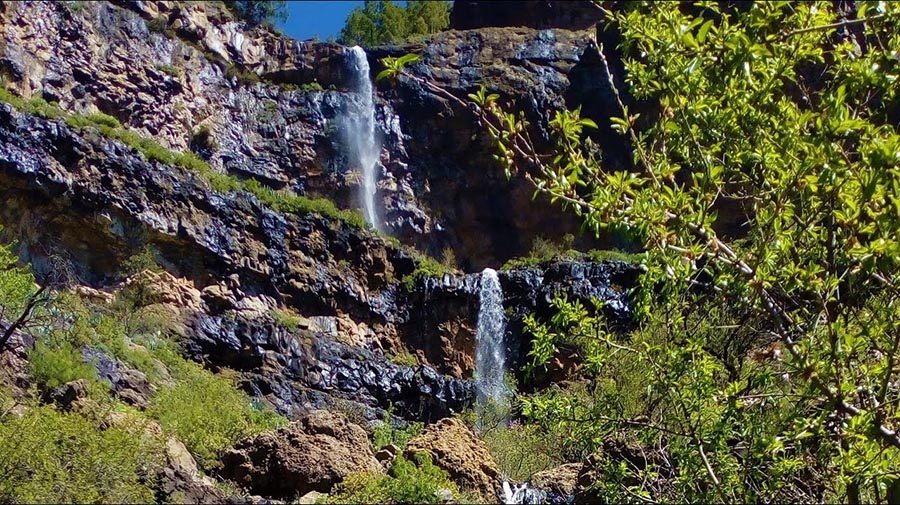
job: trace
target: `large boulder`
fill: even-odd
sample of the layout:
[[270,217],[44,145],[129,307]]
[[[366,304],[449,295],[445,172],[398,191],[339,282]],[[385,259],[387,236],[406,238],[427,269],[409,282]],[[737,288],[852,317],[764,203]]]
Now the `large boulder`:
[[575,494],[578,483],[579,476],[583,467],[582,463],[569,463],[536,473],[530,477],[529,482],[532,487],[542,491],[547,503],[568,503]]
[[365,431],[361,427],[349,422],[342,414],[321,410],[312,412],[285,427],[246,439],[222,456],[222,475],[253,493],[271,497],[292,498],[304,495],[312,491],[327,492],[348,474],[360,471],[383,471],[372,451]]
[[445,418],[429,427],[421,434],[410,440],[405,449],[405,455],[409,458],[414,458],[416,453],[423,452],[429,454],[433,462],[448,473],[450,478],[463,489],[475,491],[488,500],[495,500],[500,476],[499,469],[486,447],[464,423],[456,418]]

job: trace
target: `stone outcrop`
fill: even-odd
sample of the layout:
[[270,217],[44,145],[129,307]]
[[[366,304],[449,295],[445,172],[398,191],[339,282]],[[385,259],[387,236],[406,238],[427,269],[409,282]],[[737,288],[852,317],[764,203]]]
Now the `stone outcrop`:
[[244,373],[253,385],[253,393],[264,397],[281,413],[292,416],[305,410],[327,408],[337,399],[349,401],[359,406],[363,416],[369,419],[379,418],[388,407],[393,406],[395,414],[405,418],[432,422],[470,407],[474,398],[473,385],[468,381],[442,375],[430,367],[423,365],[413,367],[397,364],[370,350],[337,342],[330,337],[302,329],[288,330],[270,322],[247,320],[239,317],[235,319],[198,314],[192,322],[187,349],[192,357],[215,366],[227,366]]
[[85,347],[82,351],[85,361],[91,363],[96,367],[98,378],[108,383],[113,393],[124,402],[140,409],[146,408],[149,404],[149,400],[156,388],[149,382],[145,374],[126,365],[102,351]]
[[485,500],[492,501],[496,499],[500,475],[499,469],[482,441],[457,418],[446,418],[429,426],[424,432],[409,441],[404,454],[411,459],[415,459],[415,454],[421,452],[429,454],[434,464],[446,471],[451,479],[462,488],[478,492]]
[[302,496],[311,491],[327,492],[349,473],[361,471],[381,472],[381,466],[375,458],[364,430],[339,414],[326,411],[314,411],[286,427],[245,440],[222,456],[222,474],[240,485],[265,496],[289,498]]
[[529,478],[529,482],[530,486],[542,492],[545,497],[546,501],[552,504],[561,504],[568,503],[570,498],[575,494],[583,464],[579,463],[569,463],[536,473]]

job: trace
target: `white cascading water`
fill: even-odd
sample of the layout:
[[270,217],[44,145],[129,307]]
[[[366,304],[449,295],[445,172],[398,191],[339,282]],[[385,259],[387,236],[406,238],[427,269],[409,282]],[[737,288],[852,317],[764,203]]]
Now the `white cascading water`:
[[370,69],[365,51],[360,46],[354,46],[350,49],[356,74],[355,92],[360,95],[361,110],[351,119],[349,136],[351,146],[354,150],[362,171],[361,197],[366,220],[375,229],[382,229],[375,203],[376,187],[377,178],[376,173],[381,147],[376,141],[375,130],[375,114],[374,93],[372,83],[370,79]]
[[503,304],[503,295],[497,272],[487,267],[481,274],[480,285],[480,305],[477,324],[476,341],[475,385],[476,389],[476,410],[483,408],[491,402],[501,406],[508,401],[511,393],[504,380],[505,364],[505,354],[504,339],[506,320]]

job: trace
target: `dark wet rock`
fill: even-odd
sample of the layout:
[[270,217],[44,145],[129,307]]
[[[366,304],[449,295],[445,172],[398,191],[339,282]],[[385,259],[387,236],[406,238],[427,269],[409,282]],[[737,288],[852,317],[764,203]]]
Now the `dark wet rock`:
[[311,491],[327,492],[350,473],[363,471],[378,472],[382,467],[375,458],[365,431],[337,413],[320,410],[314,411],[285,427],[244,440],[222,456],[222,475],[255,493],[270,497],[291,498],[303,495]]
[[473,386],[467,381],[441,375],[429,366],[410,367],[396,364],[367,349],[354,347],[335,341],[329,337],[302,330],[290,331],[273,324],[239,318],[215,317],[200,313],[192,320],[187,351],[195,359],[217,366],[227,366],[245,372],[252,392],[267,398],[284,415],[294,415],[305,410],[328,407],[328,397],[342,398],[365,406],[364,415],[372,420],[391,405],[400,417],[431,422],[463,410],[473,402]]
[[[636,284],[640,269],[633,264],[615,261],[597,262],[588,260],[564,259],[545,263],[535,267],[499,272],[507,318],[507,333],[505,337],[508,367],[518,370],[529,349],[529,341],[523,334],[522,320],[528,313],[548,318],[552,313],[552,298],[557,295],[565,295],[569,301],[578,301],[591,310],[594,306],[593,300],[603,302],[603,312],[613,329],[628,329],[633,316],[626,292]],[[441,372],[469,378],[474,371],[474,346],[479,306],[480,273],[461,276],[447,276],[442,279],[424,279],[397,305],[405,321],[401,329],[407,343],[420,352]]]
[[81,379],[75,381],[69,382],[46,392],[42,399],[44,403],[52,403],[57,405],[60,410],[69,411],[73,409],[76,403],[88,397],[88,384],[86,380]]
[[[437,256],[445,246],[452,247],[465,270],[475,270],[526,254],[537,236],[559,241],[566,233],[577,236],[576,247],[615,246],[617,238],[612,236],[598,240],[580,235],[580,219],[544,198],[533,199],[534,188],[522,175],[508,179],[493,157],[497,150],[489,136],[478,127],[470,111],[433,93],[415,80],[402,78],[395,84],[378,84],[381,95],[390,102],[400,119],[400,128],[409,136],[403,141],[408,157],[405,170],[412,174],[419,206],[440,212],[427,238],[397,230],[402,238]],[[523,112],[539,149],[547,148],[550,142],[549,123],[558,109],[583,105],[583,114],[603,126],[590,139],[603,148],[603,158],[610,166],[628,166],[630,158],[622,138],[605,126],[617,107],[601,64],[593,30],[542,29],[511,27],[444,31],[421,43],[369,49],[370,59],[377,71],[379,58],[412,52],[421,55],[423,60],[407,67],[413,75],[437,85],[464,100],[483,84],[490,92],[499,93],[502,106]],[[614,68],[618,82],[622,75]]]
[[141,409],[146,408],[149,404],[149,399],[155,391],[154,387],[142,372],[129,367],[120,361],[99,350],[90,348],[83,348],[82,353],[86,361],[93,364],[96,368],[98,377],[110,384],[111,390],[126,403]]

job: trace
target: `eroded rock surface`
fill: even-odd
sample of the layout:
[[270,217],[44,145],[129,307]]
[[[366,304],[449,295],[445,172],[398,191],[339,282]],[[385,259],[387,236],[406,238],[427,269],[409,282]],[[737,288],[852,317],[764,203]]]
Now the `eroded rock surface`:
[[495,500],[499,483],[500,471],[483,442],[474,435],[463,422],[456,418],[445,418],[429,427],[421,434],[409,441],[405,450],[407,457],[414,459],[416,453],[421,452],[429,454],[434,464],[446,471],[451,479],[464,489],[473,490],[489,501]]
[[339,414],[326,411],[315,411],[283,428],[243,441],[222,456],[223,475],[254,492],[267,496],[290,498],[302,496],[311,491],[327,492],[349,473],[360,471],[381,472],[381,465],[375,458],[364,430]]

